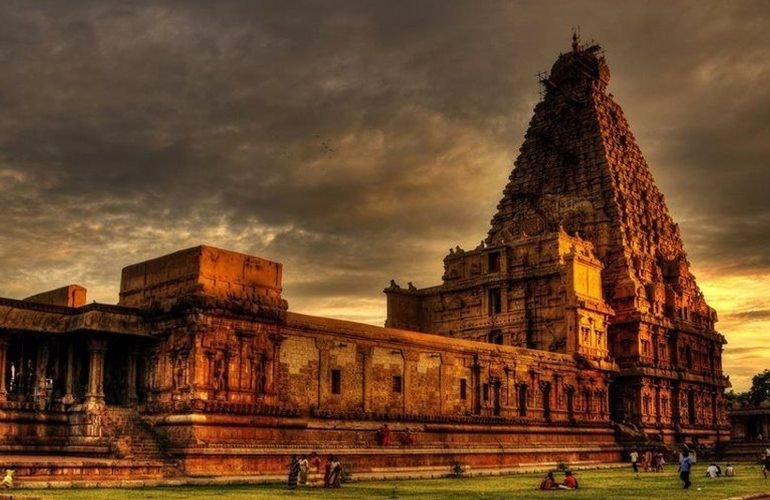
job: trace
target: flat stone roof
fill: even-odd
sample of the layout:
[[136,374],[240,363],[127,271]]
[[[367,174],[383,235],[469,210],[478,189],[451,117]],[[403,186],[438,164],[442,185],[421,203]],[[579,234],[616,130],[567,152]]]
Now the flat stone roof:
[[94,303],[79,307],[71,307],[41,304],[6,298],[0,298],[0,331],[18,331],[55,334],[62,334],[80,332],[95,332],[144,337],[152,337],[144,316],[136,309],[112,305]]

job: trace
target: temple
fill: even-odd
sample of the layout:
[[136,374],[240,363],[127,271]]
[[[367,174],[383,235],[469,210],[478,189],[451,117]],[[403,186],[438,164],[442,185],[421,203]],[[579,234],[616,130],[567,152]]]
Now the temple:
[[547,78],[542,80],[546,95],[537,107],[487,237],[474,250],[452,249],[444,260],[443,284],[425,289],[388,288],[388,326],[438,333],[446,336],[572,354],[602,369],[617,365],[611,377],[609,411],[613,422],[627,422],[665,442],[691,440],[716,442],[730,435],[722,396],[728,381],[722,373],[721,354],[725,338],[714,329],[718,314],[706,303],[690,270],[677,225],[671,218],[621,110],[606,90],[611,73],[598,45],[582,46],[575,38],[572,51],[559,57]]
[[[716,312],[707,305],[692,276],[679,234],[618,105],[606,91],[610,73],[599,48],[574,42],[571,51],[560,56],[542,84],[545,88],[488,234],[474,250],[454,249],[445,257],[443,284],[423,289],[392,283],[386,290],[388,306],[386,328],[292,313],[282,295],[282,264],[204,245],[125,267],[117,305],[86,304],[86,289],[75,284],[20,300],[0,298],[0,450],[14,462],[21,482],[79,477],[109,479],[223,474],[246,475],[281,473],[293,453],[337,453],[350,474],[366,475],[383,469],[443,474],[455,464],[482,469],[557,462],[574,464],[617,461],[629,442],[682,443],[710,446],[730,439],[722,392],[729,382],[720,369],[724,337],[715,330]],[[384,443],[378,431],[386,421],[395,439]]]

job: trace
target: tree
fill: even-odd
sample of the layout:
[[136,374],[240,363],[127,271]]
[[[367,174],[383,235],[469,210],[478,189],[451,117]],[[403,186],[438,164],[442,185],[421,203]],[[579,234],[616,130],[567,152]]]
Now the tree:
[[750,404],[757,405],[766,400],[770,400],[770,369],[767,369],[760,373],[759,373],[752,378],[752,385],[748,392]]
[[736,404],[745,405],[749,403],[749,393],[747,392],[736,393],[733,389],[729,389],[731,390],[726,391],[724,395],[727,402],[731,404]]

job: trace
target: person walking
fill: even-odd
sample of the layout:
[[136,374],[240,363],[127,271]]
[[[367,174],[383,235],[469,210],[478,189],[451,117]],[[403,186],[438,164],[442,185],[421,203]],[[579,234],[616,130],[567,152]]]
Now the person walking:
[[341,464],[336,456],[333,456],[331,464],[330,488],[341,488],[342,474],[343,470]]
[[770,454],[765,454],[763,459],[762,462],[762,471],[764,476],[764,480],[768,478],[768,474],[770,471]]
[[303,455],[299,460],[299,485],[306,486],[308,482],[309,462],[307,457]]
[[324,480],[324,488],[330,488],[331,486],[332,463],[334,459],[332,455],[328,455],[325,465]]
[[634,472],[635,476],[636,479],[640,479],[639,476],[638,466],[639,468],[638,462],[639,458],[639,454],[636,449],[633,449],[630,454],[630,457],[632,468]]
[[692,463],[688,450],[684,450],[682,453],[682,459],[679,466],[680,478],[684,484],[683,488],[687,489],[691,486],[690,475]]
[[300,469],[299,461],[297,455],[293,455],[289,469],[288,480],[288,489],[296,489],[297,486]]

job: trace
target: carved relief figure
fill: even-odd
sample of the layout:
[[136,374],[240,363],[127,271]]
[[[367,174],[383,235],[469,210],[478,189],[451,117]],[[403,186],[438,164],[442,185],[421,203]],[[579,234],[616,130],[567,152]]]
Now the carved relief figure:
[[224,355],[220,355],[215,358],[214,365],[214,386],[217,391],[225,391],[227,388],[227,364]]

